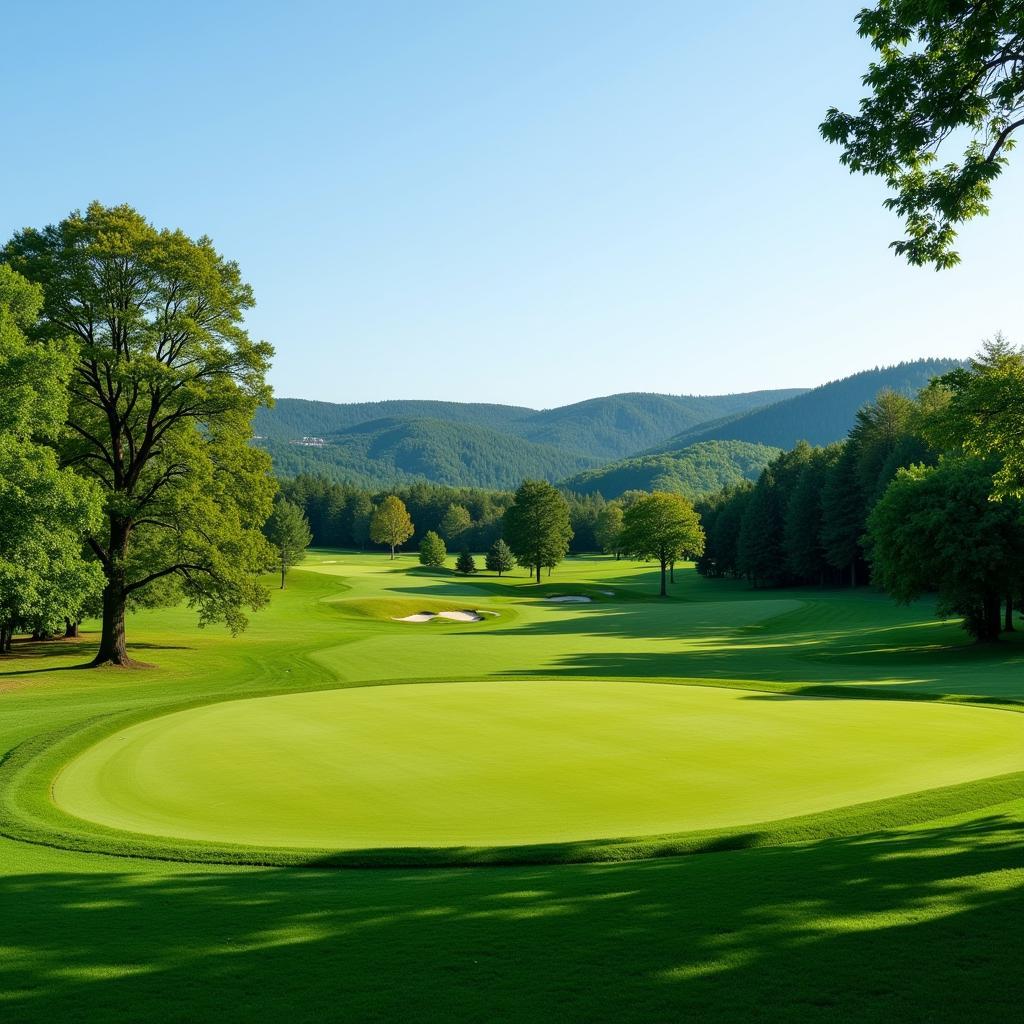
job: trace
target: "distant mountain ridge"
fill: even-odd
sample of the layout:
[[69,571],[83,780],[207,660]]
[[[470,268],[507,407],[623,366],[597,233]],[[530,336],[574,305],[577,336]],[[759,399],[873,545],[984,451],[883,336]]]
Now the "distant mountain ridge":
[[769,406],[712,421],[687,430],[649,449],[648,454],[677,450],[699,442],[718,440],[738,440],[790,450],[801,439],[815,445],[826,445],[842,439],[853,425],[856,412],[884,390],[892,390],[909,396],[916,395],[932,378],[965,364],[960,359],[927,358],[868,370],[817,387]]
[[953,359],[923,359],[859,373],[814,389],[796,388],[707,396],[628,392],[544,410],[512,405],[424,400],[397,400],[344,404],[284,398],[271,409],[259,409],[254,420],[255,442],[270,451],[278,477],[316,472],[336,481],[378,488],[428,481],[450,485],[506,489],[526,478],[542,478],[590,493],[600,490],[606,498],[627,489],[662,486],[696,496],[705,488],[755,475],[771,451],[790,448],[801,438],[821,445],[843,438],[853,424],[857,410],[886,388],[914,394],[932,377],[961,364]]

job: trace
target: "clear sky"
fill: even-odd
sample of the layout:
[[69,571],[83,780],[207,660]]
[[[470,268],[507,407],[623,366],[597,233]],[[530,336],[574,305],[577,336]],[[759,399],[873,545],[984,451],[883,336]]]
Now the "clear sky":
[[0,161],[0,233],[51,222],[93,200],[132,203],[157,224],[211,235],[222,252],[239,261],[258,298],[249,328],[278,348],[272,379],[278,395],[340,401],[419,397],[495,401],[545,407],[618,391],[706,393],[812,385],[878,364],[926,355],[967,355],[998,329],[1019,340],[1024,318],[1017,237],[1024,212],[1024,169],[1011,170],[999,181],[991,218],[968,226],[961,239],[962,267],[942,273],[905,267],[886,247],[901,232],[878,182],[848,175],[816,130],[828,104],[855,105],[869,52],[852,25],[861,0],[738,0],[730,4],[658,0],[499,0],[483,2],[178,2],[171,4],[40,2],[5,11],[3,157]]

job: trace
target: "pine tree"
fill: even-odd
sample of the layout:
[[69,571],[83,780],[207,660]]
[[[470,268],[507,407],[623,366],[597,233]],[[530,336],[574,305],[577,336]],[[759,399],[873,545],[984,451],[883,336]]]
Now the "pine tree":
[[488,571],[495,572],[500,577],[503,573],[512,570],[514,563],[514,555],[504,539],[499,538],[489,550],[486,556],[485,564]]
[[456,565],[456,571],[465,575],[474,574],[477,570],[474,558],[468,549],[464,549],[457,558]]

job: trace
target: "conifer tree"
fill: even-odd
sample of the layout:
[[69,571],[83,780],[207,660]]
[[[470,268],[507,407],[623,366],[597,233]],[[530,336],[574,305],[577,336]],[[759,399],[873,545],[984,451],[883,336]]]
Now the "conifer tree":
[[465,575],[473,574],[477,571],[474,557],[468,549],[463,549],[458,556],[456,562],[456,571]]
[[421,565],[432,568],[437,568],[444,565],[447,557],[447,550],[443,539],[434,531],[428,531],[421,541],[419,549],[419,560]]
[[500,578],[503,573],[512,570],[514,563],[514,555],[505,540],[500,537],[487,552],[485,564],[487,570],[496,573]]

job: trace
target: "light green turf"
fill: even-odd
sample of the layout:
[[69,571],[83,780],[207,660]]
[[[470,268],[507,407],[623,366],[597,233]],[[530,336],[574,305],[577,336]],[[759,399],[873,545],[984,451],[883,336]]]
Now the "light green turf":
[[[593,605],[546,605],[521,572],[501,581],[423,572],[414,559],[332,553],[312,556],[239,639],[197,628],[186,608],[139,612],[128,623],[135,656],[158,666],[145,672],[75,671],[95,650],[95,625],[79,641],[16,645],[16,657],[0,660],[0,832],[0,951],[0,1021],[92,1024],[275,1021],[516,1022],[575,1021],[646,1024],[652,1021],[964,1024],[1019,1018],[1018,977],[1024,957],[1024,801],[1017,776],[913,796],[865,806],[838,829],[781,828],[766,847],[752,828],[728,840],[746,848],[622,863],[537,864],[469,870],[392,868],[317,870],[176,862],[89,853],[85,847],[147,853],[139,838],[74,821],[49,801],[49,784],[66,761],[110,732],[191,704],[399,682],[546,680],[611,682],[661,679],[747,688],[751,708],[774,706],[764,694],[829,694],[1007,701],[1024,699],[1024,632],[988,649],[973,647],[956,624],[936,621],[930,601],[905,609],[865,590],[762,592],[680,571],[670,600],[657,601],[654,567],[602,558],[570,559],[540,589],[594,595]],[[391,607],[419,610],[473,607],[499,612],[480,623],[394,623]],[[969,707],[956,712],[993,724],[1003,712]]]
[[53,799],[71,814],[120,829],[218,842],[342,849],[533,844],[658,834],[760,823],[1024,769],[1024,714],[922,703],[764,696],[733,690],[633,683],[529,681],[372,687],[224,702],[150,719],[111,735],[72,761],[57,778]]

